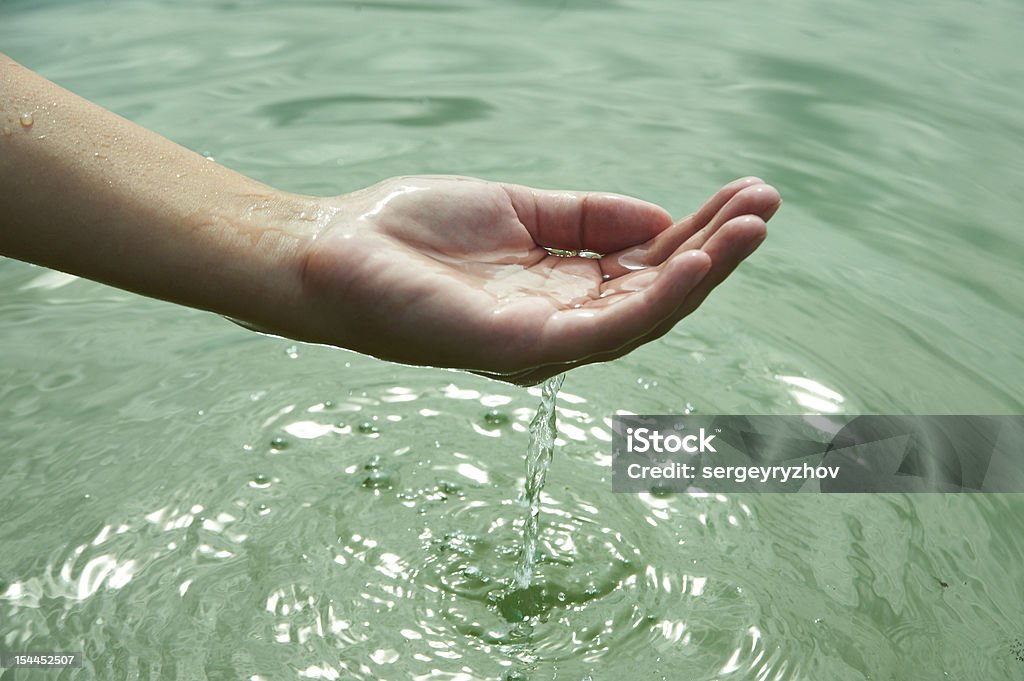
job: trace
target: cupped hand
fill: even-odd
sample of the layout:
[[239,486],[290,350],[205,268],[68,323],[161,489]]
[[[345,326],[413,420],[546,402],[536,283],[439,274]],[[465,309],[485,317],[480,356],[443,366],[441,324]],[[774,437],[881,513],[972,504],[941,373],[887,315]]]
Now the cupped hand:
[[396,362],[465,369],[518,384],[530,384],[580,365],[617,358],[664,334],[699,305],[766,237],[766,224],[781,203],[776,189],[751,176],[723,186],[701,209],[676,223],[662,208],[637,199],[606,193],[543,190],[464,177],[396,177],[355,193],[322,201],[323,227],[309,243],[303,261],[303,283],[315,317],[306,339],[343,347]]

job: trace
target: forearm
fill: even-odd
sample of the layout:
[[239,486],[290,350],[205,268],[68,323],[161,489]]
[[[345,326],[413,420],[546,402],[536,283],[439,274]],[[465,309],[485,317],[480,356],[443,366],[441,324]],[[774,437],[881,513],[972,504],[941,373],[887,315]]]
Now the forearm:
[[269,327],[281,322],[282,311],[294,306],[301,292],[301,257],[306,240],[318,227],[315,201],[287,194],[240,175],[66,91],[0,54],[0,254],[79,275],[147,295],[221,313]]

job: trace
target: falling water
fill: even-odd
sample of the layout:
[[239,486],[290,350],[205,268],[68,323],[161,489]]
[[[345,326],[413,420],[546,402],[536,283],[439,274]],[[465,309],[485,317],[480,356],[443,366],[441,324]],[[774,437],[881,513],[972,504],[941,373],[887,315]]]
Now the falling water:
[[564,380],[564,374],[560,374],[544,381],[541,387],[541,401],[536,414],[529,427],[530,435],[526,464],[527,468],[524,495],[528,508],[523,535],[523,549],[514,573],[515,584],[518,589],[525,589],[529,587],[532,579],[539,529],[540,497],[553,454],[554,443],[557,433],[555,408],[558,394]]

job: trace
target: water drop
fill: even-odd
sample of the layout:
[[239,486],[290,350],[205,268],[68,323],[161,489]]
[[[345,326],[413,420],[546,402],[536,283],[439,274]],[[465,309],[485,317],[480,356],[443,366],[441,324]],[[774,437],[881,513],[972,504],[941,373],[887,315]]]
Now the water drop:
[[671,486],[664,483],[660,483],[652,486],[649,491],[651,495],[657,498],[670,498],[673,494],[673,490]]
[[291,359],[295,359],[298,358],[299,354],[297,346],[293,345],[289,345],[285,350],[286,355]]
[[454,482],[447,480],[439,480],[437,484],[440,491],[449,496],[460,495],[462,492],[461,486]]
[[578,251],[572,250],[553,248],[547,247],[543,247],[549,254],[557,257],[561,257],[565,258],[572,257],[578,255]]
[[363,487],[376,490],[383,489],[391,489],[394,485],[393,476],[387,472],[380,470],[373,470],[365,477],[362,483]]
[[34,120],[32,113],[23,113],[20,118],[20,124],[25,128],[29,128],[33,126]]
[[492,427],[499,427],[509,423],[509,416],[500,411],[495,409],[485,413],[483,419],[486,424]]
[[357,428],[360,433],[367,434],[379,434],[379,428],[370,422],[366,421],[359,424]]
[[290,445],[289,441],[282,437],[274,437],[270,442],[271,449],[275,451],[279,451],[287,449]]
[[270,486],[271,482],[269,477],[263,474],[255,474],[249,483],[249,486],[255,488],[262,489],[266,488]]

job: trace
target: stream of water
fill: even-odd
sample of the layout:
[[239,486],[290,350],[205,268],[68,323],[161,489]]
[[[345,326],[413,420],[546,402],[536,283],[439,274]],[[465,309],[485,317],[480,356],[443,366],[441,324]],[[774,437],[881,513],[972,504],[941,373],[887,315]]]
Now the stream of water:
[[523,498],[528,508],[523,530],[523,549],[514,573],[516,588],[527,589],[531,584],[539,534],[539,523],[541,495],[552,459],[555,439],[557,435],[556,416],[557,395],[564,381],[564,374],[559,374],[544,381],[541,387],[541,399],[537,412],[529,426],[530,436],[526,459],[526,477]]

